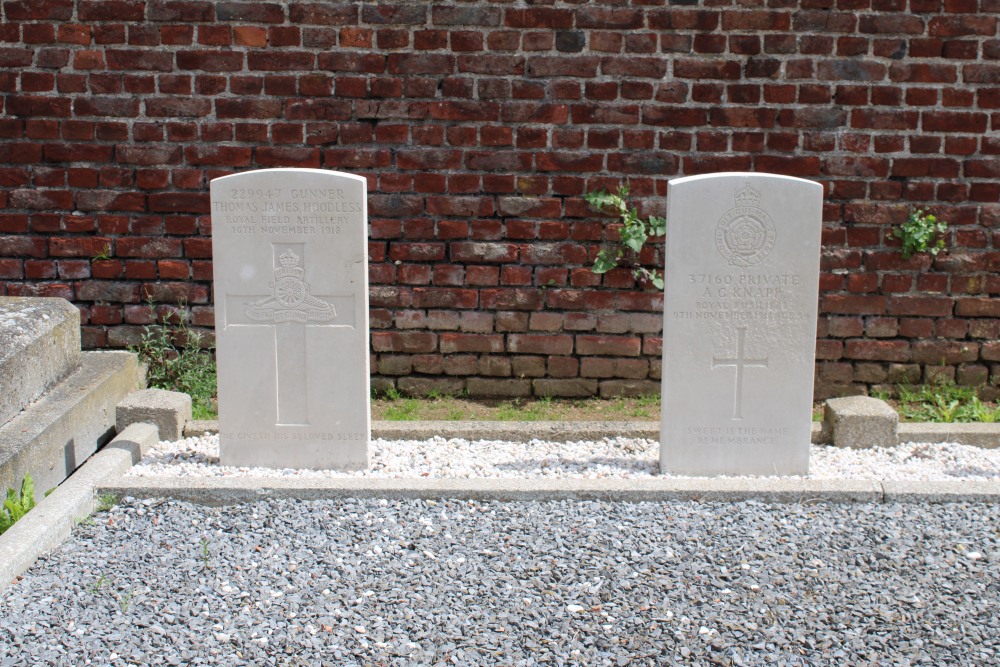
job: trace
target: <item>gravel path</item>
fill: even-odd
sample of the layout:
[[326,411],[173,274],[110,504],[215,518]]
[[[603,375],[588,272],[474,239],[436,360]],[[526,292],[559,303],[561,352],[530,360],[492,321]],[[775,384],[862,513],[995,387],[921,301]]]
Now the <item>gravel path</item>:
[[[219,441],[217,435],[206,435],[175,442],[164,442],[153,448],[141,462],[130,470],[129,476],[183,477],[188,476],[218,477],[245,476],[321,478],[348,477],[402,478],[408,477],[633,478],[658,475],[658,442],[620,437],[593,442],[548,442],[536,440],[527,443],[435,438],[424,441],[397,441],[377,439],[372,442],[370,470],[351,473],[286,469],[240,468],[219,465]],[[985,449],[957,444],[906,443],[896,447],[865,450],[857,450],[825,446],[812,446],[809,478],[820,479],[911,480],[1000,479],[1000,449]]]
[[73,537],[28,572],[0,601],[0,665],[506,665],[997,665],[1000,657],[1000,519],[995,507],[982,505],[809,505],[559,502],[386,501],[374,500],[274,501],[216,509],[169,501],[129,501],[77,528]]

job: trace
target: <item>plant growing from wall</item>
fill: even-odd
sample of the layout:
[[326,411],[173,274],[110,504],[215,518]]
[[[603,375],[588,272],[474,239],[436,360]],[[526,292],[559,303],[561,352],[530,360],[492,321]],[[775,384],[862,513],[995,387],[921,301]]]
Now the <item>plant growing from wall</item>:
[[194,419],[212,419],[217,414],[212,402],[217,393],[216,361],[211,351],[201,349],[202,334],[188,328],[186,320],[182,319],[173,324],[163,323],[145,327],[139,344],[130,348],[147,367],[147,385],[151,387],[186,393],[191,396]]
[[597,255],[592,271],[598,274],[602,274],[625,262],[632,268],[633,275],[636,279],[649,281],[659,289],[663,289],[664,283],[663,276],[657,271],[648,269],[640,265],[639,256],[644,245],[650,237],[662,236],[665,232],[666,219],[653,216],[643,219],[639,218],[637,209],[628,205],[629,185],[626,183],[619,186],[617,193],[610,193],[604,190],[585,193],[584,198],[592,208],[600,212],[616,214],[621,222],[618,242],[604,246]]
[[110,259],[111,255],[111,244],[107,244],[99,250],[93,257],[93,261],[101,261]]
[[945,246],[944,235],[947,229],[947,222],[940,220],[932,214],[927,213],[924,209],[918,208],[911,210],[908,220],[894,230],[894,236],[901,239],[903,244],[902,255],[904,259],[909,259],[914,253],[927,252],[935,257]]
[[30,474],[26,474],[22,482],[19,493],[12,489],[8,489],[6,498],[0,511],[0,533],[1,535],[36,505],[34,498],[35,493],[33,480]]

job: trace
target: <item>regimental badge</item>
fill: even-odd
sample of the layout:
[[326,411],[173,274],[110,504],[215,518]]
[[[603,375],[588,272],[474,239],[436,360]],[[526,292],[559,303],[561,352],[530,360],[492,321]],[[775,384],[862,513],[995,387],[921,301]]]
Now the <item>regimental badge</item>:
[[328,321],[336,317],[336,310],[333,305],[310,294],[308,285],[304,281],[305,271],[300,265],[301,258],[289,249],[279,257],[280,267],[274,269],[274,282],[269,284],[273,291],[271,296],[248,305],[245,312],[246,316],[257,321],[290,322]]
[[757,206],[760,199],[760,193],[751,186],[749,182],[734,191],[736,207],[727,211],[717,224],[715,233],[718,252],[733,266],[746,267],[756,265],[769,255],[775,243],[776,233],[774,225],[768,213]]

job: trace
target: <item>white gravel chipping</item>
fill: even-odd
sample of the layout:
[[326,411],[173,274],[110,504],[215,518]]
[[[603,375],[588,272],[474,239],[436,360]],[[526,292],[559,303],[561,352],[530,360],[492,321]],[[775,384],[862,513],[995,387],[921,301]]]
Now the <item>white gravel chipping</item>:
[[[422,441],[374,439],[371,448],[371,467],[367,471],[347,472],[219,466],[219,435],[207,434],[174,442],[162,442],[129,471],[129,477],[236,477],[240,476],[318,478],[370,477],[375,478],[640,478],[658,475],[658,442],[620,437],[591,442],[550,442],[535,440],[526,443],[436,438]],[[895,480],[1000,480],[1000,449],[985,449],[953,443],[907,443],[891,448],[853,450],[821,445],[812,445],[809,479]]]

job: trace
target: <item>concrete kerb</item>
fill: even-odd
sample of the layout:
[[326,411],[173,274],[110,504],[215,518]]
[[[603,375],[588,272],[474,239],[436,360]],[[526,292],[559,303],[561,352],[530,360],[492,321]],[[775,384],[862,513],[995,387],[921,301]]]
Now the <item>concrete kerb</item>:
[[[1000,481],[945,481],[911,482],[763,478],[751,479],[714,478],[574,479],[411,479],[355,478],[312,480],[281,478],[132,478],[124,475],[158,439],[157,427],[149,424],[131,424],[0,538],[0,591],[44,553],[66,539],[75,523],[93,513],[98,496],[105,493],[136,498],[168,498],[215,506],[282,498],[308,500],[350,497],[405,498],[456,498],[503,501],[572,499],[628,502],[667,501],[728,502],[755,500],[763,502],[820,504],[849,502],[926,503],[957,502],[1000,503]],[[408,423],[378,422],[372,425],[375,437],[391,438],[464,437],[496,439],[514,434],[571,439],[623,436],[657,438],[656,422],[597,422],[589,424],[556,424],[537,430],[540,423],[440,422]],[[946,433],[947,441],[994,447],[1000,443],[1000,425],[980,424],[900,425],[900,440],[915,440],[940,441]],[[214,422],[188,422],[186,436],[218,430]],[[819,425],[814,425],[813,442],[820,438]]]
[[75,523],[89,516],[95,509],[98,489],[121,477],[159,439],[156,427],[149,424],[132,424],[102,449],[89,458],[79,469],[39,503],[26,515],[0,536],[0,592],[18,576],[30,567],[41,554],[59,545],[71,532]]
[[882,502],[883,490],[879,482],[854,480],[764,479],[675,479],[655,478],[633,479],[486,479],[422,478],[418,479],[352,478],[312,480],[258,477],[234,477],[227,478],[121,478],[100,488],[98,492],[143,499],[165,497],[204,505],[219,506],[270,499],[315,500],[337,498],[411,498],[430,499],[451,498],[500,501],[601,500],[620,502],[669,501],[734,502],[753,499],[771,503],[822,502]]
[[[372,437],[390,440],[424,440],[434,437],[525,442],[532,440],[545,440],[559,442],[574,442],[618,437],[641,438],[652,440],[659,440],[659,422],[647,421],[596,421],[574,422],[544,421],[521,422],[513,421],[373,421],[372,426]],[[188,421],[183,430],[184,437],[198,436],[208,433],[218,433],[218,422],[213,420]],[[811,442],[815,443],[824,442],[824,434],[820,424],[813,423]]]
[[[642,421],[626,422],[607,421],[581,422],[472,422],[450,421],[415,421],[411,422],[375,421],[372,425],[372,437],[390,440],[423,440],[433,437],[496,440],[527,441],[533,439],[569,442],[622,436],[659,440],[659,422]],[[896,441],[883,447],[909,442],[955,443],[984,448],[1000,448],[1000,423],[899,423]],[[183,431],[185,437],[199,436],[208,433],[218,433],[218,422],[213,420],[187,421]],[[811,443],[816,444],[831,444],[830,434],[819,422],[812,425]]]
[[[573,479],[551,480],[515,479],[416,479],[350,478],[331,480],[303,480],[247,477],[239,478],[122,478],[103,488],[108,492],[140,498],[168,497],[206,505],[224,505],[273,498],[320,499],[343,497],[430,498],[447,497],[504,501],[561,499],[599,499],[628,502],[684,500],[733,502],[752,499],[767,502],[977,502],[1000,503],[1000,481],[887,482],[850,480],[734,479]],[[656,440],[659,436],[659,422],[467,422],[449,421],[395,422],[375,421],[371,430],[374,438],[419,440],[432,437],[524,441],[529,439],[575,441],[621,436]],[[919,424],[899,424],[897,442],[954,442],[983,447],[1000,447],[1000,424]],[[184,428],[185,437],[218,432],[217,421],[191,421]],[[830,431],[814,422],[811,436],[814,444],[830,443]]]

